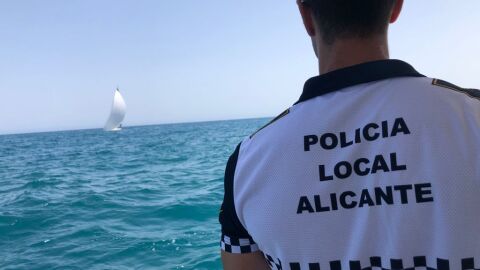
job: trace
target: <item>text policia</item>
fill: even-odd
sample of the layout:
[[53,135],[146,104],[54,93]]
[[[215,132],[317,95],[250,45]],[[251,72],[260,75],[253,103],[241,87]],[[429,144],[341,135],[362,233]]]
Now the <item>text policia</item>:
[[[433,202],[432,189],[431,183],[420,183],[416,184],[406,184],[381,187],[375,187],[358,191],[349,191],[320,195],[300,196],[296,214],[303,214],[336,211],[340,209],[348,209],[386,205],[392,205],[397,203],[406,204],[413,202],[418,203],[428,203]],[[344,148],[364,142],[372,142],[381,139],[412,134],[403,118],[398,118],[393,121],[384,121],[379,124],[375,123],[370,123],[363,127],[356,129],[353,138],[349,139],[346,132],[342,132],[338,135],[334,133],[326,133],[320,136],[312,135],[304,135],[304,152],[315,151],[314,146],[317,145],[324,150],[333,150],[339,148]],[[386,172],[407,171],[407,165],[400,163],[396,152],[385,154],[378,154],[372,157],[359,158],[353,161],[340,161],[331,169],[322,164],[318,165],[318,173],[320,182],[340,180],[346,180],[352,176],[358,176],[362,177],[375,174],[379,172]]]

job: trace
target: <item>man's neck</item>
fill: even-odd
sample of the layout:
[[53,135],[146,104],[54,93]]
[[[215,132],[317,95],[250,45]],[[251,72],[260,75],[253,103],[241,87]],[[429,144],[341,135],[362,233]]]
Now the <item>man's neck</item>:
[[320,74],[322,74],[339,69],[367,62],[379,60],[389,59],[389,54],[387,38],[386,36],[379,37],[368,39],[342,39],[336,40],[334,44],[330,45],[327,45],[322,42],[316,43],[320,45],[317,47],[319,58],[319,68]]

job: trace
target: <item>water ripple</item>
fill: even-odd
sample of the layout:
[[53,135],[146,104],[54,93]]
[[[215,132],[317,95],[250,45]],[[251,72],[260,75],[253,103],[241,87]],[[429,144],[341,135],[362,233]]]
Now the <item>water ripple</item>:
[[218,211],[223,195],[223,170],[228,157],[240,140],[265,123],[268,119],[247,120],[152,126],[127,128],[117,134],[94,130],[0,136],[0,269],[220,269]]

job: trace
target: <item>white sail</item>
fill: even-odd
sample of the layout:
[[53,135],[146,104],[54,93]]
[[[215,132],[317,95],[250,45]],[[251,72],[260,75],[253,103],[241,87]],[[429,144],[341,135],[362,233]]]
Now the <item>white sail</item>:
[[126,112],[126,105],[124,100],[117,87],[115,92],[112,106],[110,115],[104,127],[104,130],[109,131],[114,131],[121,130],[121,124],[125,116]]

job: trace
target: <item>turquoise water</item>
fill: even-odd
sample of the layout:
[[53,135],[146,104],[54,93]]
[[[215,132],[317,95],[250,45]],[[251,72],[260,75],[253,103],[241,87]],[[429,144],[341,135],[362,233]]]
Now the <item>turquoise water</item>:
[[265,123],[268,119],[243,120],[124,128],[124,131],[111,133],[95,130],[44,133],[0,136],[0,269],[220,269],[218,211],[223,195],[223,172],[228,157],[241,139]]

